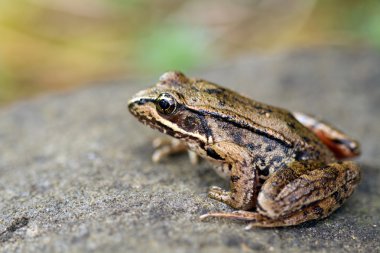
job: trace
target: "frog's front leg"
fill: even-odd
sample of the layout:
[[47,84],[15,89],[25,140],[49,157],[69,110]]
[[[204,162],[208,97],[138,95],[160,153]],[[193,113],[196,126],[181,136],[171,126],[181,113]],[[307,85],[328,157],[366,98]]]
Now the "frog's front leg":
[[247,228],[256,227],[272,227],[296,225],[307,221],[326,217],[339,207],[353,192],[360,180],[360,169],[354,162],[339,162],[326,165],[316,161],[305,161],[303,162],[294,162],[274,173],[263,185],[258,195],[256,212],[245,212],[239,211],[231,213],[220,213],[206,214],[201,218],[214,217],[234,218],[242,220],[253,221]]
[[236,209],[245,210],[249,210],[255,207],[257,195],[258,176],[256,171],[252,165],[252,157],[246,152],[244,148],[234,143],[228,142],[220,142],[207,147],[207,152],[222,161],[222,165],[227,165],[231,167],[230,178],[230,191],[226,191],[216,186],[210,188],[209,197],[222,202]]
[[181,153],[186,152],[188,152],[189,156],[189,158],[192,164],[197,164],[199,160],[199,158],[197,154],[196,153],[189,150],[187,145],[184,142],[174,138],[160,137],[153,139],[152,145],[155,150],[152,156],[152,161],[157,163],[169,156],[172,155]]

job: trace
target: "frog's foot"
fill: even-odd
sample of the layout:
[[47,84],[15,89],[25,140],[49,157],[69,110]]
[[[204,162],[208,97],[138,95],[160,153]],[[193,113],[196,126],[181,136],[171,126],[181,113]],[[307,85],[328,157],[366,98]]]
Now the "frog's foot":
[[357,156],[360,154],[360,150],[359,143],[348,136],[341,131],[329,124],[304,113],[296,112],[292,112],[293,116],[302,124],[308,128],[317,135],[320,140],[333,152],[338,159],[348,158]]
[[185,143],[177,139],[171,138],[157,138],[153,140],[152,145],[155,150],[152,156],[152,161],[156,163],[161,161],[171,155],[186,152],[188,151],[190,160],[192,164],[196,164],[199,160],[197,155],[193,152],[188,150],[188,148]]
[[202,220],[204,220],[208,218],[221,218],[234,219],[248,221],[255,221],[260,220],[264,218],[264,216],[257,212],[254,212],[239,210],[237,211],[236,211],[228,213],[216,212],[218,213],[208,213],[200,216],[199,218]]
[[216,186],[212,186],[214,187],[211,187],[208,193],[208,196],[213,199],[224,203],[236,209],[242,210],[246,210],[250,208],[251,204],[247,205],[242,204],[238,201],[236,199],[236,193],[235,196],[232,192],[223,190],[222,188]]
[[235,211],[230,213],[208,213],[200,216],[200,220],[204,220],[208,218],[219,218],[234,219],[244,221],[249,221],[252,222],[248,224],[244,229],[248,230],[255,226],[260,226],[265,227],[266,224],[273,224],[273,221],[269,218],[257,212],[253,212],[240,210],[239,211]]
[[211,198],[222,202],[228,204],[228,203],[230,199],[230,192],[226,191],[221,188],[216,186],[212,186],[209,191],[208,194],[209,197]]
[[[320,214],[317,212],[320,211],[313,206],[306,209],[298,212],[288,217],[282,217],[278,219],[272,219],[257,212],[244,211],[240,210],[229,213],[208,213],[200,216],[199,218],[202,220],[209,218],[217,218],[234,219],[243,221],[247,221],[251,222],[245,227],[245,230],[249,230],[255,227],[276,227],[287,226],[302,223],[314,217],[314,219],[318,219]],[[305,221],[305,214],[307,214],[307,218]]]

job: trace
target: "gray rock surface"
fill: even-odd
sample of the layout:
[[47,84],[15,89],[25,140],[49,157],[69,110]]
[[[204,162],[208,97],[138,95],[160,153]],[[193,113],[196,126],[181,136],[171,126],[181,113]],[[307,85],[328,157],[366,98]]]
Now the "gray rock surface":
[[327,219],[289,228],[243,230],[244,223],[227,220],[198,221],[199,215],[212,211],[229,211],[228,207],[207,197],[207,188],[212,185],[226,186],[225,182],[217,177],[205,162],[192,167],[186,156],[179,156],[155,165],[149,160],[153,150],[150,143],[157,133],[141,125],[126,111],[126,102],[130,96],[144,87],[150,86],[155,81],[122,81],[107,85],[100,85],[64,94],[55,94],[16,104],[0,110],[0,252],[253,252],[380,252],[380,184],[380,55],[371,50],[357,49],[322,48],[324,49],[300,50],[285,54],[265,56],[250,56],[207,70],[187,74],[202,77],[242,92],[253,98],[290,109],[303,111],[319,115],[332,122],[362,142],[363,154],[359,161],[363,170],[363,179],[359,188],[345,205]]

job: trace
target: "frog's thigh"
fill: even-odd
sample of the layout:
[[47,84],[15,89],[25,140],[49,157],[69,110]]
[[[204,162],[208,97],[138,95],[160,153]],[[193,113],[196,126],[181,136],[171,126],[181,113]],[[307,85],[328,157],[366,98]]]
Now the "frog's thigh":
[[294,162],[283,168],[275,173],[264,183],[258,196],[257,208],[259,213],[270,218],[272,223],[276,222],[278,226],[294,225],[309,220],[326,217],[343,203],[352,193],[360,179],[360,169],[355,163],[351,162],[332,163],[324,166],[319,162],[309,161],[303,162]]

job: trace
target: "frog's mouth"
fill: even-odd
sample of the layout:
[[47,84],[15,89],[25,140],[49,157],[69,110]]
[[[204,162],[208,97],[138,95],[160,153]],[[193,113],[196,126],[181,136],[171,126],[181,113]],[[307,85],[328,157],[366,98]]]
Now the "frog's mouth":
[[155,100],[150,98],[141,98],[137,99],[134,99],[130,100],[128,104],[128,108],[131,114],[133,115],[141,122],[145,125],[147,125],[154,129],[156,129],[160,131],[165,133],[165,132],[168,127],[167,127],[162,123],[160,121],[156,120],[159,116],[157,112],[156,111],[154,104]]
[[207,141],[205,137],[195,134],[190,134],[181,128],[176,124],[162,117],[157,111],[155,105],[155,99],[147,98],[139,98],[141,99],[131,100],[128,104],[128,108],[132,115],[134,115],[139,121],[153,129],[156,129],[161,132],[165,134],[169,135],[173,137],[187,142],[196,143],[202,147],[204,147]]

